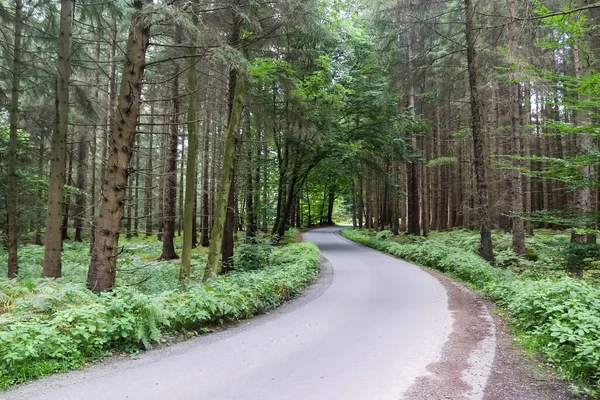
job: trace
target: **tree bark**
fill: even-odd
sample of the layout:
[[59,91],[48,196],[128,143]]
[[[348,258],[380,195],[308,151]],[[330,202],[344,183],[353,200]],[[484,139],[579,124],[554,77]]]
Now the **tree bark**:
[[[191,253],[193,246],[193,224],[195,216],[194,211],[195,207],[197,174],[196,173],[198,140],[197,133],[197,112],[198,82],[196,66],[198,62],[197,50],[192,40],[192,47],[190,47],[190,57],[187,76],[188,106],[187,124],[188,136],[188,145],[186,169],[185,198],[183,216],[183,245],[179,281],[183,284],[187,284],[191,273]],[[194,24],[198,24],[198,18],[194,15]]]
[[65,180],[69,103],[70,59],[70,50],[72,30],[73,10],[73,2],[69,0],[61,0],[61,7],[59,27],[57,71],[56,80],[56,95],[55,99],[56,111],[55,124],[51,147],[49,180],[44,255],[43,276],[49,278],[57,278],[62,276],[61,252],[62,248],[61,223],[61,218],[63,210],[63,200]]
[[[214,220],[206,267],[204,272],[203,281],[207,281],[218,273],[219,269],[219,256],[221,252],[222,243],[231,187],[233,180],[237,134],[239,130],[244,104],[245,79],[241,76],[236,68],[231,68],[229,76],[229,102],[228,106],[229,110],[227,130],[225,138],[225,142],[221,180],[218,191],[218,197],[215,206]],[[234,13],[233,20],[233,27],[232,36],[230,44],[233,46],[238,46],[241,39],[243,21],[242,16],[232,9]]]
[[[523,256],[527,254],[525,243],[525,228],[523,219],[524,205],[522,174],[520,169],[521,165],[521,160],[515,159],[517,169],[511,171],[512,201],[512,213],[513,249],[515,253]],[[514,157],[522,157],[521,123],[520,106],[520,84],[516,81],[517,77],[515,70],[511,69],[509,73],[510,88],[510,109],[512,133],[511,144],[511,152]],[[518,27],[514,21],[509,28],[508,37],[508,51],[516,58],[517,48],[517,43]],[[511,18],[513,22],[517,16],[517,9],[515,0],[507,0],[507,7]]]
[[76,188],[80,191],[77,195],[76,202],[75,229],[75,236],[74,240],[77,242],[83,242],[82,233],[86,209],[86,197],[85,193],[87,180],[88,168],[87,157],[88,159],[88,142],[89,138],[86,133],[81,133],[78,148],[77,177]]
[[481,244],[480,253],[482,257],[488,261],[493,263],[494,259],[493,248],[491,236],[491,219],[490,221],[488,198],[489,198],[486,177],[483,134],[481,124],[481,110],[478,83],[478,72],[475,36],[475,31],[473,25],[473,18],[474,12],[471,0],[464,0],[466,17],[465,22],[465,34],[467,49],[468,78],[470,89],[471,125],[473,141],[474,168],[477,186],[477,203],[480,221],[480,230]]
[[141,17],[142,10],[145,5],[150,4],[150,0],[134,0],[133,4],[134,10],[126,50],[126,54],[115,119],[111,137],[106,179],[103,183],[102,194],[103,200],[100,209],[95,243],[92,252],[91,262],[88,274],[87,285],[93,292],[101,292],[110,290],[114,284],[116,276],[116,265],[118,254],[118,238],[121,230],[126,186],[129,173],[129,167],[136,134],[136,129],[140,108],[140,100],[145,63],[145,57],[150,35],[150,27],[145,18]]
[[146,164],[145,187],[145,202],[144,206],[145,222],[145,233],[146,237],[151,237],[153,234],[153,192],[154,178],[153,163],[154,151],[153,147],[154,115],[155,109],[154,102],[152,102],[150,110],[150,130],[148,147]]
[[[66,192],[64,196],[64,202],[62,219],[61,226],[61,235],[62,241],[69,240],[68,231],[68,226],[70,213],[71,197],[70,193]],[[73,151],[72,146],[67,145],[68,166],[67,171],[67,177],[66,184],[71,188],[73,184],[72,180],[73,160]]]
[[[173,112],[168,139],[165,178],[165,195],[163,212],[164,226],[162,252],[160,259],[165,260],[171,260],[180,258],[175,251],[174,242],[177,214],[177,165],[178,143],[180,101],[179,98],[179,79],[180,69],[179,64],[175,62],[173,68],[173,75],[171,95],[172,96]],[[177,27],[176,43],[181,43],[181,33]]]
[[11,99],[9,111],[9,143],[7,165],[8,169],[7,174],[7,190],[6,197],[8,234],[7,235],[6,246],[8,254],[8,278],[11,279],[17,278],[18,272],[18,234],[17,220],[18,188],[17,181],[18,179],[16,170],[17,164],[18,144],[19,101],[22,70],[21,61],[21,50],[23,22],[23,5],[21,0],[15,0],[15,6],[13,54],[11,76]]
[[[209,232],[210,228],[209,224],[210,204],[210,188],[209,184],[210,172],[209,168],[210,164],[210,137],[212,126],[212,109],[211,109],[213,102],[210,95],[207,96],[205,130],[204,128],[203,143],[202,172],[201,195],[201,238],[200,245],[203,247],[208,247],[210,243],[209,238]],[[213,83],[210,76],[210,72],[209,70],[208,83],[209,88],[207,92],[211,93],[211,86]]]

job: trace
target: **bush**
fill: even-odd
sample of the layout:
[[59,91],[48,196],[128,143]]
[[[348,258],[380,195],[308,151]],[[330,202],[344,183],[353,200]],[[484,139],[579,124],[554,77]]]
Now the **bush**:
[[[560,279],[536,279],[520,277],[509,270],[495,268],[473,252],[446,245],[443,240],[437,240],[438,234],[420,244],[406,244],[384,241],[371,237],[364,231],[346,229],[341,232],[348,239],[421,265],[444,272],[459,279],[475,289],[491,296],[499,305],[505,309],[527,347],[544,352],[566,376],[591,386],[590,393],[598,393],[600,376],[600,289],[588,283],[576,280],[563,275]],[[577,247],[571,247],[575,258],[588,257],[592,254]],[[507,250],[502,250],[502,263],[513,263],[516,256],[512,256]]]
[[0,389],[51,373],[81,367],[91,360],[99,359],[115,351],[137,351],[141,348],[148,348],[166,334],[196,330],[242,318],[247,318],[275,307],[295,295],[317,277],[320,264],[320,253],[315,245],[308,243],[299,243],[272,250],[271,263],[259,270],[234,272],[226,276],[218,276],[207,285],[193,284],[184,290],[180,288],[159,293],[144,293],[132,287],[119,287],[112,293],[95,296],[82,286],[58,281],[41,280],[35,285],[32,281],[0,282],[8,294],[13,312],[4,314],[0,320]]
[[385,230],[378,232],[375,236],[377,240],[386,240],[389,238],[394,237],[394,233],[392,231],[386,230]]
[[269,265],[273,253],[274,247],[267,244],[257,244],[253,245],[249,244],[244,244],[239,246],[233,257],[233,265],[235,270],[250,271],[259,269]]
[[600,248],[597,244],[583,243],[569,243],[562,247],[563,263],[564,268],[571,272],[579,270],[586,270],[593,266],[596,261],[600,258]]

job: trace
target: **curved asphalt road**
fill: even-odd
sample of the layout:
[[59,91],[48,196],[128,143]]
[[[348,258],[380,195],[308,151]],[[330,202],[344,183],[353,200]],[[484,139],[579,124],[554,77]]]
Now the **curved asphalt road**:
[[178,344],[170,348],[145,353],[136,360],[113,360],[82,371],[47,378],[18,388],[0,395],[0,399],[90,400],[95,399],[217,400],[236,399],[312,400],[399,399],[419,377],[428,375],[427,365],[441,361],[443,347],[452,331],[453,317],[449,310],[446,290],[434,277],[412,265],[346,241],[334,233],[340,228],[325,228],[306,233],[304,238],[317,244],[332,265],[333,275],[328,285],[319,296],[296,307],[243,323],[243,327]]

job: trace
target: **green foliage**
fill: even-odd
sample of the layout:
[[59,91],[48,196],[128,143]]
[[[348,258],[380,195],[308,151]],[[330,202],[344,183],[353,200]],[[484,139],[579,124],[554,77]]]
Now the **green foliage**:
[[440,157],[431,160],[427,163],[427,167],[429,168],[433,168],[446,165],[454,165],[458,162],[456,157]]
[[[512,271],[493,267],[470,249],[474,246],[467,240],[467,231],[458,231],[458,235],[445,234],[447,243],[437,237],[417,243],[403,243],[396,241],[384,241],[373,237],[368,231],[346,229],[341,232],[346,238],[370,247],[445,273],[457,278],[477,290],[489,295],[507,311],[524,344],[533,349],[542,352],[567,376],[584,384],[589,392],[597,394],[600,373],[600,290],[591,284],[573,279],[563,274],[559,279],[520,277]],[[506,248],[495,255],[507,267],[517,262],[516,255],[509,253]],[[573,248],[578,257],[591,256],[586,250]],[[538,247],[538,251],[552,241],[545,237]]]
[[579,269],[588,269],[594,266],[600,258],[600,248],[597,244],[579,243],[568,243],[563,248],[562,254],[564,258],[563,263],[565,268],[570,271],[575,271]]
[[[308,243],[298,243],[279,248],[269,247],[268,264],[262,263],[257,270],[239,270],[226,276],[217,277],[207,285],[194,283],[184,289],[177,286],[177,265],[173,263],[153,263],[136,271],[134,263],[120,265],[119,283],[115,292],[95,296],[81,284],[70,283],[65,279],[53,281],[36,278],[23,278],[16,281],[0,280],[0,388],[55,372],[77,368],[116,351],[136,352],[157,342],[166,334],[202,330],[211,326],[242,318],[247,318],[275,307],[296,294],[315,279],[319,271],[320,255],[316,246]],[[250,266],[248,253],[268,246],[260,244],[242,249],[242,257]],[[75,250],[66,249],[65,254],[67,262],[73,262],[71,255],[84,251],[74,246]],[[131,254],[148,250],[138,245],[127,250]],[[151,283],[144,285],[132,282],[141,278]],[[32,246],[27,250],[35,254],[38,249]],[[200,282],[200,277],[192,277],[192,282]],[[27,274],[31,267],[23,269]]]
[[379,240],[386,240],[394,236],[393,232],[388,230],[383,230],[385,231],[381,231],[376,234],[376,239]]
[[234,255],[233,262],[234,269],[245,271],[257,270],[269,265],[273,253],[274,247],[268,244],[241,244]]

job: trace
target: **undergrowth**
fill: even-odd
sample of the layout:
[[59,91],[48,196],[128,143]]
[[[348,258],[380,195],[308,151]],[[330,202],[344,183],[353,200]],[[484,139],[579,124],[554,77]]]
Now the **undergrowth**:
[[269,247],[265,244],[243,247],[245,252],[268,251],[268,258],[246,257],[242,266],[232,273],[216,278],[206,285],[200,283],[205,259],[203,250],[194,251],[194,272],[189,287],[181,288],[177,282],[179,263],[158,262],[156,258],[159,245],[153,240],[125,243],[118,267],[118,278],[115,290],[98,296],[87,290],[84,283],[89,258],[87,245],[66,244],[63,259],[64,278],[56,280],[40,279],[43,247],[29,246],[20,249],[21,260],[19,280],[0,279],[0,389],[52,373],[75,369],[118,351],[136,352],[148,348],[166,336],[182,333],[193,334],[215,325],[250,317],[275,307],[294,296],[317,277],[321,256],[315,245],[307,243],[293,243],[290,237],[288,247]]
[[[568,378],[579,384],[580,389],[595,397],[600,396],[600,288],[588,282],[576,280],[553,268],[548,269],[553,272],[547,277],[540,273],[541,268],[537,261],[531,261],[530,268],[537,270],[531,274],[521,271],[522,265],[512,268],[500,268],[492,266],[476,254],[477,244],[472,239],[473,235],[468,235],[464,232],[456,234],[434,234],[429,238],[403,238],[375,237],[374,233],[364,230],[343,229],[342,233],[346,238],[372,248],[447,274],[464,282],[474,289],[490,296],[506,311],[518,333],[520,341],[529,348],[544,353],[555,366]],[[564,239],[544,237],[535,252],[541,250],[547,258],[547,247]],[[507,250],[498,245],[500,253]],[[522,259],[514,261],[521,263]]]

